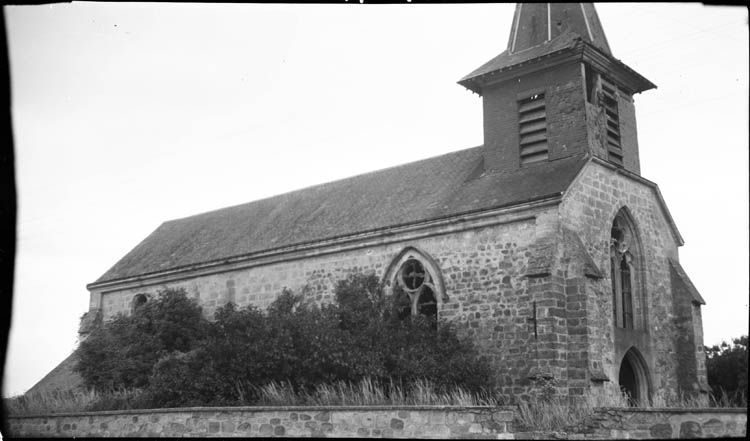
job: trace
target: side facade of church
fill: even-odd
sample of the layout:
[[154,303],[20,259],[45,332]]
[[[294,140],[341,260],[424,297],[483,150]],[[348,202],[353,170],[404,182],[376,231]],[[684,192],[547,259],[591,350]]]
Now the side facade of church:
[[555,4],[517,4],[508,49],[458,82],[482,97],[484,109],[484,145],[250,203],[166,222],[95,282],[90,285],[89,317],[100,311],[105,320],[128,312],[166,287],[183,288],[200,303],[207,318],[226,302],[267,307],[285,287],[320,302],[332,301],[335,283],[354,273],[375,274],[389,291],[398,284],[411,301],[411,314],[435,315],[439,322],[451,322],[490,358],[504,395],[523,395],[541,379],[553,380],[561,394],[580,395],[594,388],[622,388],[641,401],[662,390],[707,396],[701,315],[703,300],[680,265],[677,249],[684,243],[655,183],[641,177],[633,95],[656,86],[613,57],[593,5],[586,3]]

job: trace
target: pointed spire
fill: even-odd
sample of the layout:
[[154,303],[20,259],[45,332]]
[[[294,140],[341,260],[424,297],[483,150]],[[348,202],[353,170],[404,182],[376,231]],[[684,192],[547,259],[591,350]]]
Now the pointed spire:
[[566,32],[571,32],[579,35],[586,41],[596,46],[607,54],[612,55],[604,32],[595,9],[592,3],[517,3],[507,48],[510,55],[552,40]]

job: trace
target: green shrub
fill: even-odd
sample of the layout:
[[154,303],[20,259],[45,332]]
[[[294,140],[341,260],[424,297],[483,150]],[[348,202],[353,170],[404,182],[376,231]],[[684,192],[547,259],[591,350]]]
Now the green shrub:
[[744,335],[739,338],[733,339],[731,344],[724,342],[720,345],[705,348],[706,354],[707,379],[712,391],[711,401],[716,405],[728,406],[732,405],[746,406],[748,394],[748,336]]
[[88,338],[81,343],[76,351],[78,361],[75,369],[81,376],[86,387],[101,391],[106,390],[144,388],[149,385],[149,379],[153,367],[159,359],[175,351],[188,351],[198,346],[200,341],[205,337],[207,322],[202,316],[201,309],[193,299],[189,299],[183,289],[165,289],[158,292],[157,297],[136,308],[130,316],[119,315],[107,323],[102,323],[99,316]]
[[[361,384],[364,380],[380,384],[395,384],[408,393],[448,394],[457,387],[472,394],[491,389],[489,364],[479,356],[470,342],[459,338],[452,326],[423,317],[399,318],[401,295],[387,296],[375,276],[354,275],[338,283],[335,290],[335,302],[321,306],[303,301],[304,295],[285,291],[263,312],[255,307],[238,308],[230,303],[218,309],[212,322],[202,319],[199,307],[180,290],[163,290],[157,298],[136,309],[131,316],[119,316],[105,324],[99,323],[78,349],[79,369],[86,385],[101,390],[124,388],[144,389],[140,400],[156,407],[253,404],[263,399],[264,387],[270,384],[285,384],[303,397],[340,384]],[[432,389],[427,391],[411,386],[429,384]]]

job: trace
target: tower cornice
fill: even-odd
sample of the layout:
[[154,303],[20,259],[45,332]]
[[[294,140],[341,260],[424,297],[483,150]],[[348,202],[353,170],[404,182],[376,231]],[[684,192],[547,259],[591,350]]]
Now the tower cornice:
[[[557,49],[546,50],[540,55],[532,48],[520,53],[510,54],[506,51],[459,81],[458,83],[481,96],[483,88],[517,77],[565,63],[576,61],[588,62],[594,67],[603,72],[607,72],[616,83],[630,93],[638,93],[657,87],[653,83],[623,63],[580,37],[571,34],[569,44],[563,44]],[[510,63],[502,63],[503,59],[507,59]],[[497,62],[497,67],[492,66],[493,61]]]

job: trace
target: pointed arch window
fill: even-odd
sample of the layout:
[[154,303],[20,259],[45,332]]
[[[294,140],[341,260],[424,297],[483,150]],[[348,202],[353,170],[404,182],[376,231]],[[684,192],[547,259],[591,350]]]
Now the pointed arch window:
[[616,327],[634,330],[636,323],[633,305],[638,303],[638,285],[637,281],[638,271],[637,265],[638,259],[638,249],[633,228],[622,210],[615,218],[611,231],[610,251],[611,263],[611,273],[614,322]]
[[405,261],[398,273],[398,285],[409,298],[408,307],[406,304],[402,312],[402,316],[411,315],[423,315],[430,318],[437,318],[437,299],[435,293],[436,289],[430,273],[418,259],[412,258]]
[[439,305],[443,300],[443,285],[439,270],[434,261],[426,255],[410,247],[402,252],[392,263],[386,274],[387,282],[391,288],[393,295],[400,296],[397,300],[400,308],[399,316],[403,319],[412,316],[424,316],[432,320],[436,327]]

